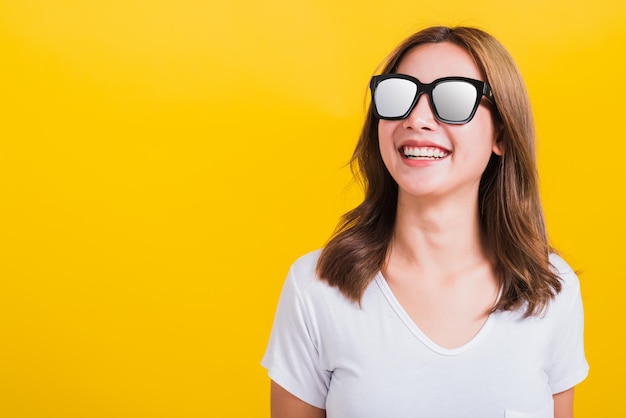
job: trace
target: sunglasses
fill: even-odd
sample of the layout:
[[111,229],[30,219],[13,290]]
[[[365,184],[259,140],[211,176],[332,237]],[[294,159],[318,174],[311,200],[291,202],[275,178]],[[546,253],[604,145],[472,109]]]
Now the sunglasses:
[[407,118],[416,105],[421,94],[424,93],[428,96],[434,115],[438,121],[449,124],[464,124],[469,122],[474,116],[483,96],[495,104],[492,88],[486,82],[464,77],[447,77],[438,79],[428,84],[421,83],[417,78],[403,74],[384,74],[375,76],[371,80],[370,87],[372,95],[373,108],[377,117],[386,120],[398,120]]

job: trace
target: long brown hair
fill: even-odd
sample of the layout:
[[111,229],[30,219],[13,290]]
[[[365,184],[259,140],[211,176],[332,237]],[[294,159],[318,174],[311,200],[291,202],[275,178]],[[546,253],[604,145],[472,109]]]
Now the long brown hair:
[[[525,316],[538,315],[561,289],[560,279],[550,266],[549,255],[552,251],[547,238],[539,194],[535,158],[535,139],[534,124],[529,100],[523,80],[511,56],[497,40],[482,30],[468,27],[447,28],[438,26],[425,29],[409,37],[392,52],[384,63],[382,73],[392,73],[409,50],[426,43],[449,42],[463,47],[472,56],[494,91],[496,106],[494,120],[502,130],[499,139],[503,152],[501,157],[493,153],[481,179],[478,199],[481,228],[486,244],[495,256],[495,270],[502,294],[491,311],[523,309]],[[398,185],[387,170],[380,155],[378,140],[378,122],[370,107],[351,162],[353,173],[362,183],[365,194],[363,202],[343,216],[335,232],[323,250],[317,264],[317,273],[320,278],[337,287],[351,301],[360,302],[364,291],[385,264],[394,228],[398,195]]]

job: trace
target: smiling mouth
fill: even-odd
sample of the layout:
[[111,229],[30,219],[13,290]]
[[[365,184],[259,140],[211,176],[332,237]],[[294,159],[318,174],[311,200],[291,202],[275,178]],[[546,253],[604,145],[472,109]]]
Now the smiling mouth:
[[413,147],[405,146],[400,148],[400,152],[405,158],[413,160],[436,160],[444,158],[451,153],[440,148],[432,147]]

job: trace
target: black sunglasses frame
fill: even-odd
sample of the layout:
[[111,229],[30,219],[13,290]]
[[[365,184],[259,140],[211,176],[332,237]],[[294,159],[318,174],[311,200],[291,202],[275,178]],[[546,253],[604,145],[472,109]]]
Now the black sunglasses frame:
[[[401,120],[407,118],[414,108],[422,94],[426,94],[428,98],[433,114],[438,121],[449,124],[464,124],[469,122],[474,117],[483,96],[495,106],[495,98],[492,89],[487,83],[482,81],[464,77],[446,77],[437,79],[430,83],[426,84],[421,82],[416,78],[409,75],[396,73],[390,73],[373,76],[370,82],[370,87],[372,98],[372,108],[376,117],[383,120]],[[460,121],[444,119],[440,116],[432,98],[432,91],[437,85],[449,81],[463,81],[475,87],[477,92],[476,101],[469,116],[465,119]],[[375,94],[378,84],[387,79],[404,79],[413,82],[417,87],[415,96],[407,111],[403,115],[395,117],[383,117],[378,112],[375,101]]]

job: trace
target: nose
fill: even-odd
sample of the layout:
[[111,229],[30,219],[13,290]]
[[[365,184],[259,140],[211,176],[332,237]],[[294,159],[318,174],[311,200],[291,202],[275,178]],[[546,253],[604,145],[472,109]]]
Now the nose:
[[429,99],[426,94],[421,94],[415,106],[404,122],[404,128],[411,129],[420,130],[422,129],[433,130],[437,128],[438,124],[433,112]]

